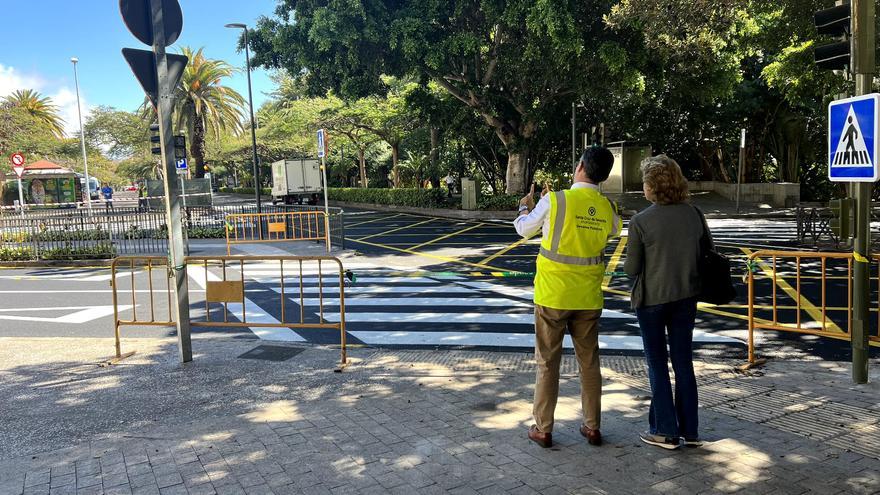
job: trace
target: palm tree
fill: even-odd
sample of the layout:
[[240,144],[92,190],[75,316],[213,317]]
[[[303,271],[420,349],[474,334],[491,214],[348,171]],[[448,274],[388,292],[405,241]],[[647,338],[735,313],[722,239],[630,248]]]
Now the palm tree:
[[[224,131],[229,130],[236,134],[243,131],[243,112],[244,98],[234,90],[220,84],[222,78],[230,77],[236,70],[224,61],[209,59],[204,56],[202,48],[195,52],[190,47],[182,47],[182,54],[190,59],[174,92],[175,103],[174,118],[178,132],[185,130],[190,140],[190,155],[195,161],[195,177],[203,177],[205,172],[206,134],[209,130],[214,136],[218,136]],[[155,111],[147,99],[142,108],[150,120],[155,120]]]
[[63,126],[64,120],[58,115],[58,107],[53,104],[50,97],[43,97],[39,92],[29,89],[17,90],[2,99],[2,105],[8,108],[20,108],[26,112],[39,122],[46,126],[57,138],[62,138],[64,134]]

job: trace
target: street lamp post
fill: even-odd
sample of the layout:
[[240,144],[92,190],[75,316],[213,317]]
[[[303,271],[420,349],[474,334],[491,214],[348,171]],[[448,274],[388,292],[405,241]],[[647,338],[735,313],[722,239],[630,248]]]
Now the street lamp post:
[[90,212],[92,208],[90,198],[91,191],[90,186],[90,179],[88,171],[88,166],[87,157],[84,134],[81,111],[80,98],[78,84],[77,66],[78,58],[72,56],[71,60],[74,70],[76,94],[77,98],[78,117],[79,121],[81,147],[84,166],[85,190],[85,201]]
[[241,23],[231,23],[224,26],[228,28],[241,29],[244,31],[245,39],[246,65],[248,85],[250,119],[251,125],[252,143],[253,165],[255,188],[255,193],[257,208],[257,213],[261,214],[261,185],[257,153],[257,147],[255,129],[256,129],[253,108],[252,88],[251,79],[251,72],[249,60],[248,33],[248,29],[246,25]]

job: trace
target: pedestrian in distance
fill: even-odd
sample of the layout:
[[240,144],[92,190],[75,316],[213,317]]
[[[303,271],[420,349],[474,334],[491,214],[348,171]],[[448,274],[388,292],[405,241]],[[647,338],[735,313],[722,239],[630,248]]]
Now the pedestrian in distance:
[[451,198],[452,196],[455,183],[455,180],[450,171],[445,178],[445,182],[447,186],[447,198]]
[[[630,299],[639,322],[652,392],[649,414],[649,430],[640,434],[641,440],[648,444],[668,449],[678,448],[682,437],[686,446],[699,446],[697,387],[693,367],[692,344],[700,279],[698,267],[701,239],[705,232],[708,239],[708,246],[712,246],[711,235],[701,213],[690,204],[687,182],[677,162],[664,155],[645,159],[641,165],[644,195],[653,204],[633,217],[629,223],[625,270],[628,275],[635,278]],[[675,389],[673,394],[667,363],[670,359],[675,375]]]
[[102,189],[101,187],[101,192],[104,198],[105,204],[105,210],[109,210],[113,208],[113,190],[108,183],[104,183]]
[[566,330],[571,336],[580,372],[581,397],[583,412],[580,432],[591,445],[600,445],[601,385],[598,333],[603,304],[604,251],[608,240],[621,232],[622,224],[615,206],[599,191],[599,184],[608,178],[615,159],[605,147],[591,147],[584,152],[574,172],[574,183],[569,190],[552,192],[545,186],[538,204],[534,203],[534,186],[520,202],[519,215],[513,222],[517,233],[526,239],[543,229],[541,246],[537,261],[534,295],[535,311],[535,359],[537,367],[533,411],[535,423],[528,429],[528,438],[544,448],[551,447],[555,408],[557,404],[563,341]]

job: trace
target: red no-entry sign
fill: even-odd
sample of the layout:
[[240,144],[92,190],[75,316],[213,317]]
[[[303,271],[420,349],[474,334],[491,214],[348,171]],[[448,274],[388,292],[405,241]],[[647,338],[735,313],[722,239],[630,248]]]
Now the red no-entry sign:
[[22,177],[24,170],[24,166],[25,160],[24,156],[20,153],[15,153],[11,155],[10,160],[12,164],[12,167],[18,178]]

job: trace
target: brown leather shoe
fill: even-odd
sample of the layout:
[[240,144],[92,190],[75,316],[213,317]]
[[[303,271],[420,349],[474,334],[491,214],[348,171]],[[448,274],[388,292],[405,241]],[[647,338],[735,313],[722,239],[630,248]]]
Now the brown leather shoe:
[[582,424],[580,430],[581,435],[585,437],[590,445],[598,446],[602,445],[602,435],[598,429],[592,429],[587,426]]
[[530,425],[528,432],[528,438],[532,441],[536,443],[543,448],[550,448],[552,445],[552,433],[545,433],[538,430],[536,425]]

